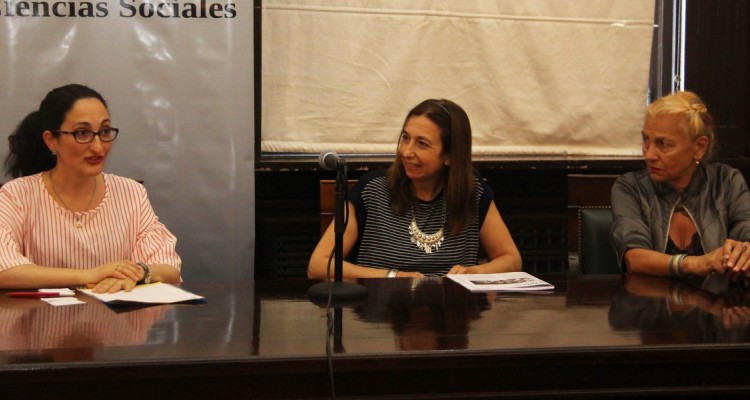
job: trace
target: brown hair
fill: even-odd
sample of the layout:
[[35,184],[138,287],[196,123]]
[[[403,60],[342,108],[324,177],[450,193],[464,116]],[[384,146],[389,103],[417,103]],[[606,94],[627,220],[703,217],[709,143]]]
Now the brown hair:
[[[474,199],[475,195],[473,169],[471,157],[472,136],[469,118],[463,109],[454,102],[443,99],[429,99],[422,102],[409,111],[404,121],[403,127],[412,116],[425,116],[440,128],[443,154],[450,154],[450,165],[443,167],[442,175],[444,182],[446,209],[450,231],[453,235],[460,233],[466,225],[469,217],[476,214],[477,208]],[[391,210],[400,215],[405,214],[414,198],[411,181],[406,174],[401,158],[397,156],[388,170],[388,182],[391,195],[390,202]]]

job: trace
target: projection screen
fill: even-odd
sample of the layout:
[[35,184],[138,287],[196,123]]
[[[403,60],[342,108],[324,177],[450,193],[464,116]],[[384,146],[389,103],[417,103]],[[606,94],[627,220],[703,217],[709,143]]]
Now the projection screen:
[[406,111],[426,98],[449,98],[464,107],[472,121],[474,154],[492,156],[639,156],[639,133],[648,92],[649,68],[654,21],[654,0],[609,1],[605,0],[467,0],[445,1],[377,0],[263,0],[262,5],[262,47],[261,152],[266,153],[318,153],[326,149],[355,154],[393,154]]

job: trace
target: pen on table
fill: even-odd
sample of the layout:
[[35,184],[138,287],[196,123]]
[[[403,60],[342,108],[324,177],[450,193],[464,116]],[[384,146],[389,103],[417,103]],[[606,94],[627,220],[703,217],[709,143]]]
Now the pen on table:
[[15,292],[10,292],[6,295],[9,297],[32,298],[38,298],[59,297],[70,296],[70,293],[65,293],[61,291],[17,291]]

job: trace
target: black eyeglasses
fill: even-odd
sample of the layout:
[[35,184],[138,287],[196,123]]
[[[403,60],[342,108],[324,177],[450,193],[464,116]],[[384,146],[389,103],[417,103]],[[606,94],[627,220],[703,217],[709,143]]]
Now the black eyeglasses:
[[89,130],[80,130],[69,132],[60,130],[52,131],[56,133],[68,134],[72,135],[77,143],[83,144],[87,144],[93,141],[95,136],[99,136],[100,140],[103,142],[110,142],[115,140],[119,132],[119,128],[109,128],[105,128],[97,132]]

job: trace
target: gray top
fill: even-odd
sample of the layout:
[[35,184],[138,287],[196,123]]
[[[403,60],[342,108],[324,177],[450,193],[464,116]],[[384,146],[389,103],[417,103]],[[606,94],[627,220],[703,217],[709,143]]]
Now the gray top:
[[611,200],[613,216],[613,224],[611,232],[612,241],[621,267],[624,254],[628,249],[635,248],[649,249],[664,252],[667,246],[669,227],[672,214],[678,205],[682,205],[687,211],[698,231],[703,249],[707,253],[723,245],[726,239],[730,238],[741,241],[750,241],[750,195],[744,178],[738,170],[725,164],[715,163],[701,163],[694,174],[687,188],[681,192],[677,192],[665,184],[652,181],[647,169],[625,174],[616,180],[611,192]]

